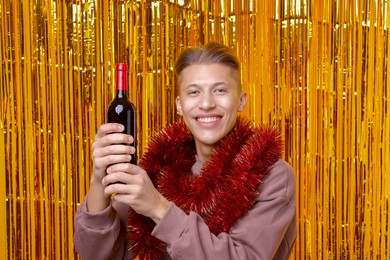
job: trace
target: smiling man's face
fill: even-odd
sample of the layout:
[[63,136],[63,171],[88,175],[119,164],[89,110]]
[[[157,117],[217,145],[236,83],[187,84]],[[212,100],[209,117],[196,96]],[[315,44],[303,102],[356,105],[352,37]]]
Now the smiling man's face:
[[212,148],[216,143],[229,133],[236,123],[237,116],[237,112],[242,111],[246,103],[246,93],[242,92],[235,76],[234,70],[228,66],[221,64],[196,64],[188,67],[183,70],[179,76],[179,83],[180,93],[176,100],[176,104],[178,113],[183,116],[184,122],[190,130],[194,137],[198,154],[203,160],[207,159]]

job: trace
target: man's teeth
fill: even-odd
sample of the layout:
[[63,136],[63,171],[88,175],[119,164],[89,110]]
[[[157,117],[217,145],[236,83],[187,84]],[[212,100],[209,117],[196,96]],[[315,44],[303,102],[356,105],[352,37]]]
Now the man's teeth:
[[198,118],[197,120],[201,122],[208,123],[217,121],[219,119],[216,117],[212,117],[208,118]]

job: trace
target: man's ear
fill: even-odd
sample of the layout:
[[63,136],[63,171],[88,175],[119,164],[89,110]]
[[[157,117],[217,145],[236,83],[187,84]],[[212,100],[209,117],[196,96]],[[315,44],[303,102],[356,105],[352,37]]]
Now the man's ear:
[[177,114],[181,115],[181,116],[183,115],[182,110],[180,96],[177,96],[176,99],[176,104]]
[[240,103],[238,111],[241,112],[243,111],[246,105],[247,101],[247,96],[246,92],[241,92],[240,97]]

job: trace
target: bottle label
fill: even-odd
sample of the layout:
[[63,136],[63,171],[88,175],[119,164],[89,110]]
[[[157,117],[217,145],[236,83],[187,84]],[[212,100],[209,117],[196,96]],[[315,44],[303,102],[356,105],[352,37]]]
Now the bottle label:
[[117,115],[118,114],[119,115],[123,110],[123,106],[121,105],[119,105],[115,107],[115,111]]

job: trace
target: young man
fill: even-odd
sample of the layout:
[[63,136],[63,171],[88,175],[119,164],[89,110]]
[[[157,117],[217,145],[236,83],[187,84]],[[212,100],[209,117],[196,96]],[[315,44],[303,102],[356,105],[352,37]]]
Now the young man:
[[180,55],[175,68],[178,76],[179,94],[176,100],[177,111],[184,119],[169,126],[152,139],[146,152],[137,165],[127,164],[135,149],[122,143],[132,143],[132,137],[120,133],[123,129],[119,124],[104,124],[99,128],[93,145],[94,167],[90,188],[85,201],[78,210],[75,219],[75,247],[84,260],[93,259],[128,259],[137,256],[141,259],[288,259],[296,239],[295,200],[295,179],[292,168],[280,158],[282,147],[277,130],[268,127],[254,128],[251,122],[237,115],[246,105],[247,97],[240,87],[240,65],[233,51],[222,44],[210,43],[204,47],[187,49]]

